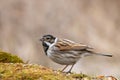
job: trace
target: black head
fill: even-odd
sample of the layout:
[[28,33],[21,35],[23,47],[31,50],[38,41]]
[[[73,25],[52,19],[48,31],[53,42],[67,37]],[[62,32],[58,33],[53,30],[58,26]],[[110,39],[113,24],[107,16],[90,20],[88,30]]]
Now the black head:
[[46,43],[50,43],[50,44],[54,43],[55,39],[55,37],[51,35],[45,35],[39,40]]
[[47,56],[47,51],[49,47],[53,42],[54,44],[54,42],[56,38],[54,36],[50,35],[45,35],[39,40],[43,42],[42,43],[44,50]]

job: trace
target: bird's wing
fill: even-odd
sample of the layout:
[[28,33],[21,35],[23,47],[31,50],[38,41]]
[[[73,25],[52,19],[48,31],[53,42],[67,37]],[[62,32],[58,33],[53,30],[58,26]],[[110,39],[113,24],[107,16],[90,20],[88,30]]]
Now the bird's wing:
[[57,47],[60,51],[73,50],[78,50],[87,49],[91,49],[91,47],[89,47],[86,45],[78,43],[76,43],[72,41],[65,39],[59,39],[55,45],[55,47]]

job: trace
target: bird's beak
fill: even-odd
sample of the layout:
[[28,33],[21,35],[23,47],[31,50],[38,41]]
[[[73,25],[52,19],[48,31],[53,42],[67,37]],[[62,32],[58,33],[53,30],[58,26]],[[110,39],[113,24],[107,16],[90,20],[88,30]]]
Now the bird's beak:
[[43,38],[41,38],[40,41],[43,41]]

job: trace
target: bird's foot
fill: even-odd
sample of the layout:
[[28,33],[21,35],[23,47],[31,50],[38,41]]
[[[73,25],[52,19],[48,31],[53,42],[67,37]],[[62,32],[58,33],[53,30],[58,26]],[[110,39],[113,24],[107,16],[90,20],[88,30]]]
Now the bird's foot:
[[71,71],[63,72],[62,70],[62,73],[68,74],[72,74],[72,72]]
[[71,73],[69,74],[73,73],[70,71],[65,72],[68,74]]

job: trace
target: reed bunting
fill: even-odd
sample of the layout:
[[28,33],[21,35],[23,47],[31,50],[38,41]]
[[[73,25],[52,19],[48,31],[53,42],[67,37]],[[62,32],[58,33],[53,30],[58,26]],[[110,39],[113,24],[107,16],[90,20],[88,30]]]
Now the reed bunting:
[[60,39],[51,35],[45,35],[39,40],[42,41],[42,44],[46,55],[52,60],[57,63],[62,65],[66,65],[62,70],[63,72],[68,66],[68,65],[72,65],[68,72],[72,72],[71,71],[74,65],[80,58],[92,55],[98,55],[103,56],[112,57],[112,55],[103,54],[101,53],[97,53],[92,50],[93,48],[90,47],[86,45],[79,43],[77,43],[73,41],[66,39]]

